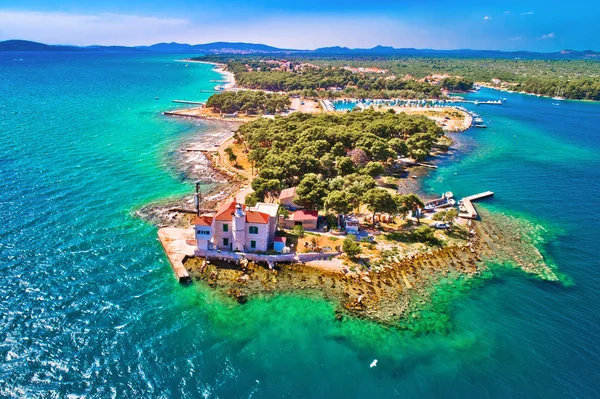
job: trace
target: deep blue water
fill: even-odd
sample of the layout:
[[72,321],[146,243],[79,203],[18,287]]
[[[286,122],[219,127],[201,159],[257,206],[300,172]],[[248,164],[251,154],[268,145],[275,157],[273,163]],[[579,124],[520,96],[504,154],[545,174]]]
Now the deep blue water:
[[[176,57],[139,54],[4,54],[0,54],[0,360],[0,396],[7,397],[262,397],[317,397],[592,398],[600,396],[599,262],[596,253],[600,224],[598,216],[600,185],[600,105],[566,101],[555,107],[551,100],[484,90],[472,97],[509,99],[504,107],[476,107],[490,127],[484,130],[472,130],[456,138],[462,149],[428,177],[425,189],[437,192],[452,190],[459,196],[492,189],[497,195],[484,206],[495,212],[507,212],[537,226],[540,249],[573,284],[547,283],[517,272],[498,272],[495,278],[452,301],[450,333],[416,336],[357,320],[335,321],[331,303],[295,296],[255,299],[242,307],[199,284],[183,287],[176,283],[156,237],[156,229],[131,215],[133,211],[152,200],[192,190],[170,166],[170,151],[204,126],[165,118],[160,112],[173,106],[170,99],[204,100],[218,75],[205,65],[189,65],[172,62]],[[378,367],[369,369],[369,362],[379,358]]]

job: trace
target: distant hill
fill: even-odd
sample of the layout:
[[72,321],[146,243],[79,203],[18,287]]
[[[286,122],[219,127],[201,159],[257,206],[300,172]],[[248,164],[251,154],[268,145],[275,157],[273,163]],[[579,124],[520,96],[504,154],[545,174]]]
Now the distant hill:
[[148,46],[139,46],[138,48],[161,52],[186,52],[191,53],[195,52],[214,53],[240,53],[244,54],[251,53],[277,53],[289,51],[262,44],[258,44],[237,42],[233,43],[227,42],[215,42],[213,43],[189,45],[191,44],[172,43],[161,43]]
[[516,58],[527,59],[600,59],[600,53],[590,50],[581,51],[563,50],[559,52],[549,53],[544,53],[524,51],[509,52],[494,50],[476,50],[468,49],[446,50],[403,48],[397,48],[386,46],[378,46],[366,49],[352,49],[345,47],[334,46],[336,47],[329,47],[319,48],[313,51],[307,51],[307,53],[319,56],[394,56],[431,57],[452,57],[475,58],[505,58],[512,59]]
[[6,41],[0,41],[0,51],[80,51],[80,48],[72,46],[58,46],[48,45],[36,42],[21,40],[10,40]]
[[493,50],[474,50],[468,49],[446,50],[403,48],[396,48],[388,46],[378,46],[366,49],[354,49],[338,46],[318,48],[314,50],[283,49],[262,44],[235,42],[217,42],[204,44],[166,43],[160,43],[148,46],[89,46],[83,47],[73,46],[51,45],[22,40],[10,40],[0,42],[0,51],[101,51],[105,52],[126,51],[142,51],[168,53],[229,54],[254,54],[295,55],[319,57],[344,56],[389,57],[393,56],[416,57],[460,57],[464,58],[545,59],[595,59],[600,60],[600,53],[590,50],[581,51],[567,50],[551,53],[542,53],[523,51],[509,52]]

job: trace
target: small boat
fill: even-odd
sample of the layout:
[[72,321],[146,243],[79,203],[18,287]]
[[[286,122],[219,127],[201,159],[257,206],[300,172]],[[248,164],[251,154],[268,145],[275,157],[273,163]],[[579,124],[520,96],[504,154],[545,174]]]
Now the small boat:
[[482,123],[476,123],[474,126],[477,128],[487,128],[487,125],[486,125]]
[[157,96],[156,95],[155,100],[158,100],[160,98]]

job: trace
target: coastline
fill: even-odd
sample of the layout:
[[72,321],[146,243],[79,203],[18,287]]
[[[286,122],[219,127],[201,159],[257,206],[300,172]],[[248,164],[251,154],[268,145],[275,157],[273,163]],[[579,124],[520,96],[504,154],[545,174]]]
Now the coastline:
[[222,75],[225,79],[223,86],[224,90],[230,90],[234,89],[236,85],[235,78],[234,74],[226,69],[227,65],[223,63],[202,61],[190,59],[185,59],[181,60],[176,60],[177,62],[194,63],[206,64],[214,66],[213,70],[217,72]]
[[[182,263],[193,281],[201,281],[224,295],[243,303],[254,297],[288,292],[324,298],[336,304],[336,315],[338,319],[348,316],[366,319],[388,325],[410,329],[421,318],[420,313],[430,305],[430,297],[439,284],[472,284],[478,278],[485,278],[490,272],[487,262],[502,263],[513,263],[522,270],[546,280],[559,281],[554,271],[545,264],[543,257],[534,245],[522,241],[520,235],[510,219],[504,218],[501,223],[484,211],[486,221],[473,221],[464,232],[464,241],[441,247],[428,247],[423,251],[402,252],[390,258],[384,265],[368,269],[353,269],[348,267],[343,260],[276,265],[275,271],[251,262],[246,268],[214,261],[207,263],[201,258],[187,257]],[[195,153],[204,157],[207,167],[222,179],[207,193],[201,204],[202,208],[213,208],[221,201],[239,194],[241,189],[247,185],[248,180],[225,168],[219,161],[219,150]],[[144,208],[154,211],[155,220],[161,220],[161,226],[188,228],[194,214],[178,212],[174,205],[193,207],[193,196],[188,196],[180,200],[159,206],[151,204]],[[421,179],[404,178],[405,188],[399,187],[400,191],[411,192],[422,192]],[[416,167],[410,173],[426,173],[426,168]],[[229,141],[222,140],[220,148]],[[466,235],[469,228],[473,233]],[[206,176],[206,170],[200,174]]]
[[[229,264],[218,267],[219,261],[207,262],[201,258],[187,257],[182,262],[192,280],[201,281],[242,303],[253,297],[288,292],[297,292],[303,295],[316,295],[337,303],[336,317],[342,318],[345,314],[390,325],[401,325],[407,328],[429,304],[429,298],[437,285],[452,282],[468,282],[489,272],[486,262],[512,263],[522,270],[547,280],[558,281],[556,274],[544,262],[543,257],[533,244],[522,243],[520,235],[508,228],[502,231],[491,221],[482,222],[478,220],[466,224],[467,228],[457,228],[463,239],[441,247],[427,247],[408,253],[403,249],[381,266],[366,269],[350,267],[342,260],[277,265],[274,271],[253,263],[243,268]],[[180,145],[175,167],[189,180],[197,179],[215,184],[204,194],[201,208],[214,209],[220,201],[235,196],[243,202],[242,194],[251,178],[229,166],[222,151],[230,141],[230,133],[221,130],[212,146],[203,148],[184,143]],[[180,199],[160,201],[146,206],[137,212],[138,216],[161,226],[189,228],[193,215],[194,196],[190,195]],[[399,185],[399,192],[422,193],[421,179],[411,179],[406,176]],[[240,122],[217,119],[213,123],[221,129],[226,124],[231,131]],[[409,173],[426,175],[424,168],[417,167]],[[493,219],[487,213],[485,219]],[[200,170],[195,166],[202,164]],[[417,109],[421,112],[429,109]]]
[[[508,89],[508,88],[497,87],[485,82],[476,82],[476,84],[487,89],[497,90],[497,91],[510,93],[511,94],[516,94],[532,96],[549,99],[555,99],[552,96],[529,92],[520,92]],[[573,101],[587,103],[600,103],[600,100],[579,99],[567,98],[563,98],[555,101]]]

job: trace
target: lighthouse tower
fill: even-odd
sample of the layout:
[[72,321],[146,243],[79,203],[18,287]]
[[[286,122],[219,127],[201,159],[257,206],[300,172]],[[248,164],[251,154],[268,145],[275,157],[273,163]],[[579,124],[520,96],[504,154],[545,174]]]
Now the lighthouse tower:
[[238,203],[235,207],[232,219],[232,247],[234,251],[245,251],[245,243],[246,239],[245,235],[246,227],[246,215],[243,209],[241,204]]

